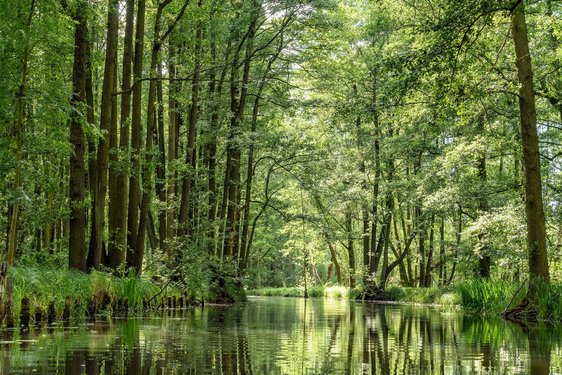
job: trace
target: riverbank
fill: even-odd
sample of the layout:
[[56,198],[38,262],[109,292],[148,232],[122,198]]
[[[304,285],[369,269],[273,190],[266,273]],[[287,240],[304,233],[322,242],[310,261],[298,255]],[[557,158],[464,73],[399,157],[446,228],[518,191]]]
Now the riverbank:
[[51,324],[57,322],[67,322],[71,319],[95,319],[98,315],[119,316],[140,315],[148,311],[155,311],[165,308],[186,308],[196,305],[195,299],[173,285],[135,276],[118,277],[104,272],[94,272],[87,274],[71,270],[49,270],[37,267],[12,267],[9,271],[8,278],[10,285],[5,292],[0,311],[0,325],[7,327],[27,326],[31,324]]
[[[453,308],[458,308],[468,312],[482,315],[499,316],[509,308],[516,306],[521,302],[526,293],[526,284],[511,282],[495,279],[486,280],[476,279],[443,287],[419,288],[392,286],[386,289],[377,300],[383,302],[435,305]],[[536,309],[530,319],[534,320],[555,321],[562,322],[562,284],[558,283],[540,284]],[[339,298],[359,300],[363,299],[363,294],[360,290],[341,287],[327,287],[317,286],[308,289],[309,297]],[[292,287],[294,288],[264,288],[246,291],[249,296],[303,297],[305,292],[302,288]]]
[[[314,298],[324,298],[347,299],[359,299],[361,296],[361,291],[356,289],[352,289],[340,286],[315,286],[308,289],[308,296]],[[249,296],[287,297],[304,297],[304,288],[298,287],[284,287],[274,288],[268,288],[250,289],[245,292]]]

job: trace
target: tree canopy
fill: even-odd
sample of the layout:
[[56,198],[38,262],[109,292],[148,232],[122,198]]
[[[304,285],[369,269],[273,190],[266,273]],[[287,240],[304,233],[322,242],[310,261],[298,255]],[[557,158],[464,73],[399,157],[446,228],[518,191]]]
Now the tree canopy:
[[562,102],[561,3],[548,0],[393,1],[287,0],[152,0],[24,0],[0,3],[0,169],[4,177],[0,183],[0,237],[8,264],[42,263],[58,267],[165,276],[208,298],[229,298],[244,287],[340,284],[361,289],[373,298],[391,284],[423,287],[446,285],[461,279],[494,277],[521,282],[559,280],[562,239]]

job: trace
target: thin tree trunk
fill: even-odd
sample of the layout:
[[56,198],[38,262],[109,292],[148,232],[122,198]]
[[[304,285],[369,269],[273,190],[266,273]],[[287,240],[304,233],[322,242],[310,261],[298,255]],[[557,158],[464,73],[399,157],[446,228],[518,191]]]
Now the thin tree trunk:
[[378,203],[380,191],[379,183],[380,184],[381,167],[380,164],[380,143],[379,114],[377,106],[378,94],[377,90],[378,78],[376,68],[373,72],[373,84],[372,88],[373,120],[375,135],[374,144],[375,172],[373,190],[373,199],[371,225],[370,249],[369,272],[371,277],[374,277],[377,271],[377,267],[375,259],[376,258],[375,254],[380,250],[377,247],[377,231],[378,209]]
[[[392,269],[389,269],[388,250],[391,241],[392,219],[394,207],[394,198],[391,190],[390,189],[386,192],[385,215],[384,225],[381,231],[384,233],[383,254],[383,261],[381,269],[381,277],[379,287],[381,290],[385,289],[388,277]],[[387,180],[390,184],[392,182],[394,173],[394,165],[392,159],[387,162],[387,174],[388,172]],[[389,136],[391,139],[393,134],[391,129]]]
[[[219,118],[219,102],[222,91],[222,84],[227,69],[223,69],[222,79],[217,88],[216,72],[213,68],[210,74],[209,91],[209,95],[211,115],[209,127],[209,140],[206,145],[207,149],[207,176],[208,210],[207,217],[208,225],[207,238],[208,242],[207,247],[209,254],[215,254],[216,248],[215,240],[216,236],[215,222],[217,208],[216,174],[217,133]],[[216,47],[214,33],[211,38],[210,52],[213,66],[216,64]]]
[[88,269],[99,269],[103,250],[103,236],[105,216],[106,198],[108,182],[109,144],[109,135],[112,119],[112,111],[113,95],[115,76],[115,68],[117,53],[117,48],[118,26],[119,22],[118,15],[118,0],[108,0],[108,29],[106,43],[106,48],[104,74],[102,90],[100,116],[100,128],[101,134],[98,145],[97,154],[97,191],[94,197],[95,217],[95,233],[92,233],[92,247],[87,259],[87,265]]
[[440,259],[439,268],[439,280],[440,286],[445,286],[445,278],[447,271],[446,272],[445,245],[445,219],[443,214],[440,223],[440,234],[439,261]]
[[[15,164],[16,162],[13,190],[18,191],[21,185],[22,163],[22,135],[25,118],[25,98],[28,80],[28,71],[30,48],[29,43],[26,39],[22,60],[20,83],[18,89],[15,120],[14,126],[16,143],[15,154]],[[19,203],[17,200],[13,205],[10,220],[10,227],[8,239],[7,259],[8,267],[14,264],[16,252],[18,245],[19,217],[20,212]],[[31,0],[30,9],[26,25],[27,29],[30,29],[35,10],[36,0]]]
[[[487,195],[487,182],[486,157],[485,152],[480,158],[478,164],[478,174],[481,187],[480,192],[479,207],[482,215],[489,211]],[[488,246],[484,244],[485,238],[484,233],[479,233],[478,237],[480,244],[479,272],[480,277],[486,278],[490,278],[490,273],[491,259],[488,253],[489,251]],[[479,132],[484,132],[484,125],[482,121],[478,124]]]
[[342,285],[342,283],[341,268],[337,259],[337,254],[335,249],[332,243],[327,239],[327,243],[329,248],[331,259],[331,261],[334,266],[336,270],[336,276],[338,285]]
[[[162,80],[157,81],[157,131],[154,136],[155,141],[158,149],[158,160],[156,168],[157,178],[155,187],[160,204],[158,214],[159,230],[158,228],[159,245],[163,253],[167,253],[167,231],[168,227],[167,220],[167,212],[166,205],[167,201],[166,186],[166,156],[164,127],[165,129],[164,118],[163,95],[163,87]],[[158,63],[158,76],[162,78],[162,64]]]
[[[250,213],[252,186],[254,171],[254,157],[255,147],[254,140],[251,141],[248,155],[245,196],[243,212],[243,219],[240,250],[241,252],[240,256],[241,260],[240,265],[241,272],[244,272],[247,266],[250,252],[250,243],[248,237],[250,218]],[[251,124],[251,136],[254,137],[257,129],[257,123],[259,112],[260,99],[262,95],[263,91],[273,64],[279,56],[284,46],[282,34],[281,36],[281,40],[275,54],[271,56],[264,71],[263,75],[259,83],[253,106]]]
[[[410,281],[407,269],[404,260],[399,263],[399,269],[401,284],[405,286],[410,286]],[[393,216],[393,226],[396,242],[397,243],[396,250],[398,250],[393,253],[397,259],[402,251],[401,246],[401,241],[397,224],[397,218]],[[408,237],[404,237],[405,240]]]
[[431,217],[429,237],[429,247],[427,257],[425,274],[425,278],[424,287],[431,287],[431,272],[433,268],[433,264],[434,242],[434,236],[435,232],[434,228],[435,218],[435,214],[432,214]]
[[459,208],[459,218],[457,230],[456,235],[456,242],[455,253],[453,261],[453,264],[451,268],[451,272],[448,278],[447,279],[446,284],[450,284],[452,281],[454,277],[457,263],[461,240],[461,235],[463,228],[462,211],[460,207]]
[[184,236],[188,232],[188,228],[191,224],[189,219],[189,210],[191,199],[191,192],[194,179],[196,161],[195,156],[195,141],[197,133],[197,127],[199,98],[202,52],[202,44],[203,34],[201,21],[199,22],[196,29],[194,54],[195,64],[192,82],[192,88],[191,103],[189,113],[189,124],[188,137],[186,147],[186,163],[188,170],[183,178],[181,199],[178,223],[178,236]]
[[[240,163],[241,151],[237,139],[244,116],[245,105],[248,91],[248,85],[250,74],[250,68],[253,49],[253,40],[256,29],[257,17],[257,13],[249,26],[248,32],[241,88],[238,101],[236,99],[237,85],[235,84],[236,68],[235,64],[232,65],[231,86],[231,109],[233,113],[231,120],[229,132],[229,141],[227,149],[227,153],[230,157],[227,167],[229,177],[228,188],[228,200],[225,233],[225,253],[238,261],[239,256],[240,222],[240,210],[239,206],[240,194]],[[238,61],[235,57],[234,62]]]
[[347,243],[348,256],[349,266],[349,287],[354,289],[355,285],[355,267],[356,269],[355,260],[353,235],[352,230],[353,230],[352,225],[352,213],[351,208],[349,205],[346,210],[346,217],[345,224]]
[[[149,212],[152,195],[152,150],[154,135],[156,115],[156,89],[157,81],[153,79],[149,82],[148,100],[147,103],[147,124],[145,142],[145,160],[144,167],[142,171],[142,196],[140,208],[138,230],[134,249],[135,253],[133,265],[136,274],[140,276],[144,256],[146,235],[149,223]],[[154,34],[151,52],[150,73],[150,77],[156,77],[158,61],[158,55],[161,47],[160,34],[160,22],[163,9],[169,2],[159,4],[154,23]]]
[[[135,252],[133,266],[136,274],[140,276],[144,256],[145,246],[145,239],[148,228],[151,232],[151,246],[156,248],[155,233],[153,223],[150,214],[150,205],[152,197],[152,187],[153,183],[152,178],[153,173],[152,162],[153,155],[152,150],[155,129],[156,113],[156,93],[157,80],[151,79],[149,85],[148,99],[147,106],[147,123],[145,149],[145,161],[142,173],[142,181],[143,185],[136,241],[134,251]],[[151,52],[150,73],[150,77],[156,77],[160,49],[163,41],[171,32],[183,14],[188,3],[186,2],[172,24],[168,28],[164,34],[160,35],[160,25],[163,9],[172,2],[168,0],[159,4],[155,18],[153,40]]]
[[127,222],[127,241],[126,260],[127,268],[135,267],[136,261],[136,249],[138,230],[139,211],[140,199],[140,159],[141,137],[142,93],[142,81],[138,81],[142,78],[143,68],[144,46],[146,0],[138,0],[134,58],[133,65],[133,75],[134,79],[132,107],[131,124],[131,170],[129,180],[129,196]]
[[[169,47],[168,68],[170,76],[172,80],[169,85],[168,104],[169,117],[168,134],[168,153],[167,158],[168,162],[167,173],[167,196],[166,207],[167,213],[166,218],[167,232],[166,237],[172,239],[176,233],[176,214],[178,187],[178,174],[176,164],[178,158],[179,140],[179,133],[182,123],[182,117],[177,98],[181,89],[181,82],[177,81],[173,81],[177,74],[175,62],[177,46],[173,38],[170,38]],[[168,268],[172,269],[174,262],[170,247],[165,248]]]
[[[118,186],[119,163],[118,146],[118,109],[117,96],[113,95],[112,98],[111,113],[112,111],[109,135],[109,153],[108,158],[109,162],[108,169],[108,194],[109,198],[108,207],[108,236],[107,245],[103,245],[102,263],[105,267],[109,267],[112,256],[109,251],[109,246],[113,246],[117,240],[115,229],[116,213],[114,204],[121,200],[117,194]],[[118,72],[117,69],[117,63],[114,63],[114,71],[113,92],[118,92],[117,79]],[[117,62],[117,55],[115,58]]]
[[[110,267],[115,270],[124,262],[127,243],[127,214],[128,192],[128,162],[127,165],[119,170],[117,174],[117,185],[113,195],[110,191],[109,231],[114,234],[113,241],[109,242],[108,249],[110,260]],[[135,0],[127,0],[126,9],[126,20],[123,52],[122,75],[122,83],[121,88],[123,92],[121,96],[120,122],[119,137],[119,156],[126,155],[129,149],[130,131],[131,97],[133,46],[134,12],[135,4]]]

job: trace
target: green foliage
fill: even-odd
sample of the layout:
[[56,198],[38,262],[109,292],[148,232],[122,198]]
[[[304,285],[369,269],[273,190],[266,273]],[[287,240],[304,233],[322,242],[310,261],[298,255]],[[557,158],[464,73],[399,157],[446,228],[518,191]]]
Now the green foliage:
[[551,284],[540,282],[537,293],[536,307],[538,311],[538,318],[543,320],[560,321],[562,320],[562,283],[553,283]]
[[[112,277],[107,280],[107,273],[100,276],[101,280],[106,283],[106,288],[114,298],[121,299],[127,299],[128,303],[129,309],[135,312],[142,312],[143,300],[146,298],[150,299],[160,291],[160,287],[146,279],[134,275],[133,272],[129,272],[127,276],[122,278],[116,278]],[[167,293],[173,294],[172,290]],[[101,273],[94,273],[94,275]]]
[[[127,299],[131,313],[141,313],[143,299],[150,299],[160,291],[161,286],[146,279],[140,278],[130,274],[126,277],[120,278],[104,272],[94,272],[87,274],[72,270],[54,270],[49,268],[35,267],[11,267],[9,274],[13,289],[14,315],[19,318],[22,297],[30,297],[32,306],[42,307],[45,311],[50,303],[54,302],[59,315],[64,307],[65,299],[69,296],[73,301],[73,305],[76,300],[80,300],[80,311],[77,311],[77,315],[81,316],[85,310],[91,298],[95,298],[103,293],[107,293],[112,300]],[[170,288],[166,294],[172,294],[181,295],[178,290]]]
[[455,285],[455,289],[459,294],[461,299],[461,303],[463,307],[478,313],[487,313],[498,314],[504,311],[520,286],[518,284],[497,279],[483,280],[485,279],[476,279],[459,282]]
[[[191,2],[157,56],[164,67],[161,106],[158,110],[158,149],[149,165],[144,151],[135,157],[130,149],[111,150],[111,170],[127,174],[133,161],[139,161],[144,176],[156,171],[160,155],[165,161],[158,181],[143,182],[142,191],[152,193],[154,182],[163,194],[150,198],[150,241],[142,267],[148,277],[173,279],[165,293],[188,293],[190,297],[212,301],[243,301],[245,285],[259,295],[302,296],[305,279],[311,297],[358,298],[361,292],[341,286],[323,287],[352,280],[367,290],[371,281],[378,285],[416,285],[427,269],[429,289],[388,287],[382,295],[385,300],[460,305],[477,312],[500,312],[508,302],[518,280],[526,274],[527,250],[518,112],[513,51],[508,47],[509,13],[491,8],[494,2],[481,0],[439,2],[439,13],[432,3],[383,0],[375,2],[331,1],[289,2],[212,1]],[[19,203],[17,267],[13,270],[15,303],[30,293],[41,305],[55,300],[59,309],[67,295],[84,300],[102,290],[129,301],[130,308],[139,311],[143,299],[159,292],[159,284],[131,275],[118,279],[104,272],[84,275],[62,270],[67,263],[69,205],[69,115],[76,109],[83,117],[87,108],[70,108],[75,3],[49,0],[0,3],[0,175],[0,227],[7,229],[13,203]],[[545,209],[553,280],[559,282],[562,269],[562,182],[561,91],[560,4],[540,0],[529,5],[529,33],[535,71]],[[84,123],[85,165],[95,160],[101,132],[98,125],[105,51],[106,6],[90,6],[87,12],[92,71],[94,123]],[[247,269],[240,270],[241,260],[223,255],[226,213],[229,183],[237,179],[237,227],[249,222],[247,241]],[[183,177],[189,177],[191,191],[187,201],[189,236],[163,239],[158,225],[179,212],[179,199]],[[186,128],[188,108],[198,109],[193,164],[181,130],[177,160],[170,160],[170,125]],[[542,319],[559,316],[562,307],[552,300],[561,292],[555,284],[542,286],[538,306]],[[197,30],[201,31],[201,81],[198,98],[191,89],[197,39]],[[24,118],[20,135],[13,123],[19,87],[23,88]],[[173,24],[182,3],[173,1],[164,9],[161,26]],[[140,111],[146,114],[149,73],[146,68],[138,82],[142,91]],[[414,239],[404,260],[388,275],[379,268],[398,259],[410,237]],[[490,258],[492,280],[476,280],[480,259]],[[152,39],[156,3],[150,3],[147,10],[146,45]],[[375,270],[367,270],[368,254],[386,255]],[[228,176],[232,147],[238,147],[236,176]],[[85,210],[92,207],[94,186],[86,186]],[[235,130],[229,127],[233,107],[242,114]],[[15,189],[15,168],[21,168],[24,183]],[[221,216],[207,221],[212,203]],[[119,38],[118,65],[122,62],[123,41]],[[210,149],[217,155],[211,177]],[[89,170],[83,186],[94,182]],[[139,130],[146,135],[144,114]],[[435,287],[452,280],[454,287]],[[164,191],[177,190],[172,200]],[[243,90],[240,83],[244,76],[249,79]],[[249,95],[243,102],[238,96],[244,91]],[[251,194],[246,184],[252,176]],[[120,141],[115,133],[109,143]]]

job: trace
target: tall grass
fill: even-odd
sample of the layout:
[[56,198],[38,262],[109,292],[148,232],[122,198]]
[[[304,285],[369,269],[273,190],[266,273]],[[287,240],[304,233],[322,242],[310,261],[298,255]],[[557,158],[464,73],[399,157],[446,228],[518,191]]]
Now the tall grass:
[[[74,310],[78,307],[79,311],[75,311],[75,315],[83,315],[91,298],[106,294],[113,300],[127,299],[130,311],[141,311],[144,299],[150,299],[160,291],[161,286],[149,280],[131,275],[121,278],[102,272],[94,272],[87,274],[72,270],[55,270],[38,267],[12,267],[9,272],[9,276],[12,283],[12,288],[13,311],[16,318],[20,315],[22,297],[30,297],[33,308],[39,307],[46,310],[48,305],[53,303],[59,315],[64,307],[65,300],[68,296],[74,301],[81,301],[78,305],[73,304]],[[168,294],[180,295],[180,291],[176,290],[169,286],[169,290],[161,296]]]
[[146,298],[150,299],[159,292],[160,287],[148,280],[140,278],[131,274],[121,279],[112,278],[111,288],[108,288],[110,294],[119,299],[127,299],[129,308],[135,311],[140,311],[143,306],[143,300]]
[[27,268],[11,267],[9,275],[12,283],[13,291],[13,310],[16,317],[19,315],[20,309],[21,299],[26,296],[30,298],[33,306],[39,306],[45,309],[53,301],[57,310],[61,311],[64,305],[65,297],[70,296],[74,299],[78,299],[82,302],[80,307],[85,308],[87,302],[93,292],[95,283],[100,281],[101,276],[96,274],[88,275],[72,270],[51,270],[40,268]]
[[514,298],[515,294],[519,291],[520,287],[518,284],[497,279],[475,279],[456,283],[455,288],[460,296],[460,302],[463,307],[472,311],[480,313],[499,314],[504,311]]
[[549,284],[541,282],[538,286],[537,295],[537,306],[538,318],[542,320],[553,320],[562,321],[562,284],[558,283],[551,283]]

